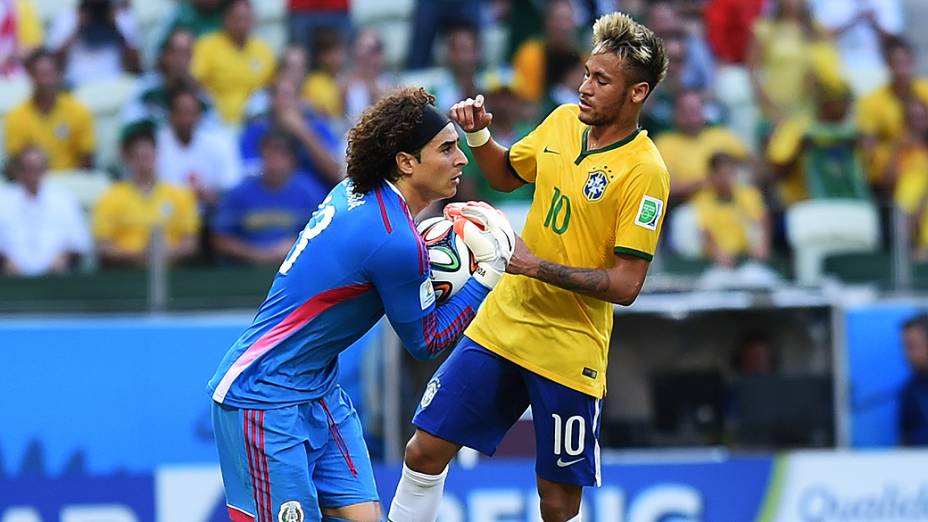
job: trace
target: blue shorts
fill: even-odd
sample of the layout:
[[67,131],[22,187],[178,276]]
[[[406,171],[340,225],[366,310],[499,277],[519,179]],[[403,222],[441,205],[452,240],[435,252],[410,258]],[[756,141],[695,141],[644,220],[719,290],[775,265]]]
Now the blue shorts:
[[536,441],[536,472],[539,477],[552,482],[584,486],[600,486],[599,444],[601,400],[549,380],[495,354],[465,336],[429,382],[413,420],[417,427],[440,438],[469,447],[491,456],[508,430],[531,404]]
[[378,499],[369,455],[363,438],[360,420],[348,396],[338,385],[322,399],[282,408],[262,410],[241,409],[213,403],[212,416],[227,504],[233,522],[277,522],[281,512],[290,513],[298,509],[304,513],[305,521],[321,521],[321,508],[336,508]]

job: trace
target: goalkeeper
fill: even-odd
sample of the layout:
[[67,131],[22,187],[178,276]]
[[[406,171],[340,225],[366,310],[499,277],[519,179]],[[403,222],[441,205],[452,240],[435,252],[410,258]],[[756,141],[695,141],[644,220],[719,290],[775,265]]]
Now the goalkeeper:
[[[434,108],[434,98],[421,89],[406,88],[384,98],[366,111],[350,133],[347,160],[348,179],[337,185],[310,218],[281,267],[252,324],[230,348],[209,383],[214,427],[229,515],[234,522],[317,521],[381,521],[381,514],[371,466],[357,413],[343,390],[336,384],[338,356],[386,314],[407,349],[418,359],[431,359],[454,345],[512,258],[510,269],[518,269],[526,248],[498,212],[481,206],[463,210],[456,227],[478,261],[478,272],[459,292],[437,307],[429,275],[428,253],[412,219],[431,202],[455,195],[466,158],[457,146],[458,135],[450,120]],[[477,226],[492,214],[493,226]]]

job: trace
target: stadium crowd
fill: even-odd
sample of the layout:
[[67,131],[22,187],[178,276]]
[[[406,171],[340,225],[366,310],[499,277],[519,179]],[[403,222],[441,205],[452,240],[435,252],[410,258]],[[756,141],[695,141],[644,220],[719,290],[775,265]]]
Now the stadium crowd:
[[[764,277],[767,262],[791,255],[785,216],[796,203],[820,199],[858,200],[879,209],[885,239],[892,206],[909,215],[914,258],[928,261],[928,80],[915,74],[919,49],[905,38],[905,0],[411,0],[406,56],[390,64],[379,25],[355,24],[351,0],[288,0],[280,25],[286,41],[268,43],[257,32],[257,0],[178,0],[144,28],[127,0],[79,0],[43,22],[36,10],[42,0],[0,0],[0,107],[3,163],[8,181],[0,189],[0,261],[4,274],[25,276],[119,266],[145,266],[156,237],[173,262],[272,265],[281,261],[312,210],[344,175],[345,135],[364,109],[395,85],[422,84],[434,94],[441,109],[479,93],[487,95],[494,138],[504,146],[514,143],[558,105],[576,102],[593,19],[616,8],[630,13],[663,37],[671,63],[667,78],[649,98],[641,124],[656,143],[668,167],[672,185],[665,252],[699,257],[724,270],[748,267],[747,277]],[[470,162],[457,199],[483,199],[518,214],[532,199],[531,185],[507,194],[492,191]],[[486,38],[494,30],[503,40]]]

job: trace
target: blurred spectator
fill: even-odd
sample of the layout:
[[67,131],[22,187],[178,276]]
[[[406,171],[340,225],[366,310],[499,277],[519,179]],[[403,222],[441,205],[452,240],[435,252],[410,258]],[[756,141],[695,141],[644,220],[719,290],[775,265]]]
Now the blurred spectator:
[[584,78],[585,72],[584,64],[579,54],[573,50],[557,51],[551,50],[546,57],[546,77],[551,80],[547,90],[542,109],[541,117],[545,116],[559,106],[565,104],[575,104],[578,100],[578,90]]
[[903,324],[902,334],[906,358],[911,370],[911,376],[901,389],[899,398],[900,402],[899,417],[900,442],[907,446],[928,446],[928,316],[920,315],[910,319]]
[[869,194],[858,158],[858,134],[848,115],[852,99],[849,87],[845,85],[834,86],[816,85],[813,91],[816,102],[816,112],[812,114],[799,114],[783,121],[774,131],[767,150],[767,158],[774,170],[774,175],[778,178],[780,202],[784,208],[807,198],[826,198],[833,197],[867,199]]
[[[494,139],[502,146],[509,147],[530,132],[533,127],[531,119],[526,117],[525,102],[514,93],[514,74],[509,69],[489,70],[481,76],[480,87],[486,98],[486,106],[493,114],[493,129]],[[510,192],[502,192],[492,189],[474,160],[471,150],[466,144],[461,147],[470,162],[463,168],[462,184],[456,197],[461,200],[476,199],[489,201],[498,206],[514,203],[527,205],[532,199],[534,184],[526,184]],[[507,215],[516,226],[515,215],[510,208],[504,208]]]
[[261,140],[262,170],[261,175],[246,178],[223,198],[216,215],[213,231],[213,244],[217,252],[239,262],[259,265],[280,263],[288,253],[296,237],[313,211],[326,196],[326,192],[308,182],[304,176],[296,175],[292,141],[288,134],[273,131],[264,135]]
[[344,88],[344,96],[346,112],[348,120],[352,124],[357,121],[363,111],[386,93],[395,83],[383,71],[383,43],[377,32],[372,29],[364,29],[358,36],[354,45],[354,66]]
[[287,24],[290,43],[294,43],[305,49],[313,48],[313,40],[318,32],[323,29],[330,29],[350,40],[353,32],[353,26],[351,16],[351,0],[288,0]]
[[[172,90],[180,88],[195,88],[196,82],[190,74],[190,67],[194,37],[188,29],[178,28],[172,32],[160,50],[155,70],[147,72],[138,80],[135,92],[125,107],[122,114],[123,124],[129,125],[145,120],[153,122],[159,125],[167,122],[170,109],[168,101],[169,94]],[[211,114],[211,105],[208,97],[197,89],[197,95],[204,113]]]
[[39,50],[32,54],[26,64],[33,84],[33,96],[9,112],[4,123],[5,151],[10,155],[16,154],[32,143],[37,146],[49,157],[49,166],[52,170],[84,168],[91,168],[95,145],[95,140],[92,117],[88,109],[71,95],[60,90],[60,73],[54,56],[45,50]]
[[711,93],[714,86],[715,62],[711,52],[704,39],[699,35],[689,33],[677,13],[676,9],[669,1],[658,1],[651,4],[648,11],[647,26],[659,36],[664,37],[682,34],[686,48],[685,59],[681,76],[681,81],[684,87],[706,93]]
[[665,52],[669,62],[666,76],[663,82],[658,84],[645,105],[641,117],[640,124],[653,139],[665,132],[674,128],[674,117],[677,100],[685,90],[682,80],[682,73],[685,61],[686,43],[678,34],[664,39]]
[[770,223],[761,194],[754,186],[736,182],[737,159],[723,152],[712,154],[708,162],[708,176],[706,188],[693,198],[693,204],[699,229],[702,233],[705,253],[715,264],[732,269],[743,259],[764,262],[768,259],[770,250]]
[[553,52],[578,52],[576,39],[577,27],[574,21],[574,12],[569,0],[548,0],[544,22],[544,38],[533,38],[525,41],[515,52],[512,62],[515,71],[520,80],[517,93],[527,100],[538,102],[542,100],[551,83],[551,78],[546,77],[547,69],[547,56]]
[[411,39],[408,49],[406,68],[414,70],[429,67],[433,64],[433,52],[434,42],[439,31],[443,30],[452,25],[466,24],[476,28],[480,28],[480,0],[416,0],[412,22],[410,27]]
[[339,84],[346,61],[346,50],[343,38],[333,28],[320,28],[313,37],[310,58],[311,65],[309,74],[302,86],[302,97],[312,107],[323,115],[340,120],[345,118],[344,102]]
[[867,161],[868,172],[871,183],[882,189],[889,189],[890,185],[884,177],[886,170],[888,158],[896,143],[905,133],[905,99],[916,98],[928,104],[928,79],[915,77],[915,61],[912,48],[907,41],[896,38],[890,38],[884,48],[884,56],[890,72],[890,82],[871,93],[859,101],[857,113],[857,122],[864,139],[864,151]]
[[159,180],[175,185],[187,187],[195,193],[201,206],[210,207],[218,202],[220,194],[236,185],[241,178],[241,167],[237,151],[231,138],[224,129],[201,125],[201,105],[195,90],[188,88],[179,88],[169,93],[168,101],[170,108],[168,124],[159,128],[156,134],[157,150],[156,170]]
[[436,104],[441,110],[446,111],[450,109],[451,105],[467,98],[476,96],[478,89],[478,70],[481,60],[479,36],[476,27],[460,24],[449,28],[445,34],[446,51],[445,56],[445,65],[441,70],[441,75],[429,89],[436,97]]
[[0,258],[2,262],[2,272],[9,275],[35,276],[51,273],[65,272],[76,264],[78,256],[89,253],[91,248],[90,234],[85,218],[75,198],[67,193],[54,190],[43,183],[47,167],[47,161],[44,153],[36,147],[31,146],[24,149],[11,160],[11,171],[16,183],[4,195],[3,204],[0,208]]
[[842,59],[843,69],[855,93],[862,96],[883,84],[888,76],[882,58],[882,43],[885,39],[900,34],[903,29],[903,18],[902,7],[899,0],[811,0],[811,5],[817,20],[834,35]]
[[909,216],[914,244],[915,258],[920,261],[928,261],[928,227],[926,223],[928,204],[928,105],[917,97],[911,97],[905,104],[906,129],[902,138],[895,143],[884,175],[887,186],[894,186],[894,200],[896,205]]
[[220,116],[226,124],[234,126],[241,124],[247,100],[252,93],[267,84],[274,74],[275,60],[272,50],[265,42],[251,35],[255,20],[250,0],[230,0],[224,4],[223,19],[223,30],[206,35],[197,41],[194,47],[191,70],[193,75],[213,98]]
[[773,374],[778,371],[778,361],[769,336],[765,333],[760,331],[752,331],[743,335],[732,352],[730,361],[733,372],[739,377],[753,377]]
[[123,159],[129,178],[114,184],[100,197],[93,211],[93,232],[101,262],[110,266],[147,266],[153,236],[158,229],[163,232],[165,250],[168,261],[176,261],[193,255],[196,250],[196,235],[200,225],[194,193],[187,189],[158,180],[156,169],[156,143],[154,134],[149,125],[138,125],[128,130],[121,141]]
[[124,72],[135,74],[141,71],[138,48],[139,30],[127,2],[123,0],[80,0],[76,9],[63,11],[55,20],[49,31],[47,45],[55,53],[64,65],[64,79],[73,86],[117,77]]
[[[166,37],[178,29],[184,29],[190,31],[196,40],[208,34],[223,29],[223,0],[180,0],[173,14],[167,18],[168,23],[162,32]],[[158,38],[159,44],[167,38]]]
[[705,21],[705,33],[715,57],[721,65],[729,64],[744,65],[746,62],[749,44],[752,38],[752,28],[756,19],[762,13],[764,0],[707,0],[704,17]]
[[752,38],[752,26],[763,10],[764,0],[709,0],[706,5],[704,16],[704,31],[717,62],[715,95],[724,107],[726,124],[747,143],[754,148],[758,113],[751,91],[751,82],[746,63],[749,44]]
[[811,108],[812,102],[810,83],[813,78],[826,83],[835,84],[840,80],[839,57],[836,50],[829,40],[828,32],[813,20],[805,0],[775,0],[771,15],[757,20],[753,28],[753,38],[748,55],[748,63],[756,103],[760,106],[768,127],[761,132],[762,137],[767,135],[770,126],[800,111]]
[[685,91],[677,98],[674,117],[675,121],[675,130],[666,132],[657,137],[655,142],[667,166],[671,181],[671,197],[674,203],[684,202],[707,185],[708,179],[710,158],[717,153],[724,152],[731,156],[750,163],[751,155],[748,146],[738,137],[724,127],[708,127],[705,119],[702,99],[696,91]]
[[[275,77],[276,80],[284,79],[298,86],[303,85],[307,77],[308,57],[305,49],[292,43],[286,47],[281,55]],[[246,102],[245,118],[250,119],[264,114],[270,109],[272,94],[272,84],[253,93]]]
[[0,77],[10,77],[19,75],[24,72],[23,64],[28,56],[35,50],[41,47],[44,37],[42,23],[36,13],[32,0],[0,0]]
[[327,120],[302,103],[297,91],[297,86],[292,80],[280,79],[274,83],[271,93],[271,101],[270,110],[264,115],[251,121],[242,132],[241,141],[241,155],[247,174],[255,176],[261,169],[261,140],[271,130],[281,131],[289,135],[296,147],[296,167],[314,184],[319,185],[324,192],[343,178],[342,166],[339,159],[343,154],[339,151],[340,141],[330,128]]

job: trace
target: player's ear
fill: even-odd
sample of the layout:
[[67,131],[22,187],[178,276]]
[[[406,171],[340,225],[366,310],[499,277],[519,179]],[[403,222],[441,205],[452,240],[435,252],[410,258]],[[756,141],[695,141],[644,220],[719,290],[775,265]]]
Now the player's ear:
[[411,176],[414,170],[414,165],[417,161],[414,155],[402,151],[396,153],[395,160],[397,166],[397,170],[401,176]]
[[640,104],[644,103],[650,92],[650,85],[646,82],[640,82],[633,85],[631,89],[631,101],[636,104]]

